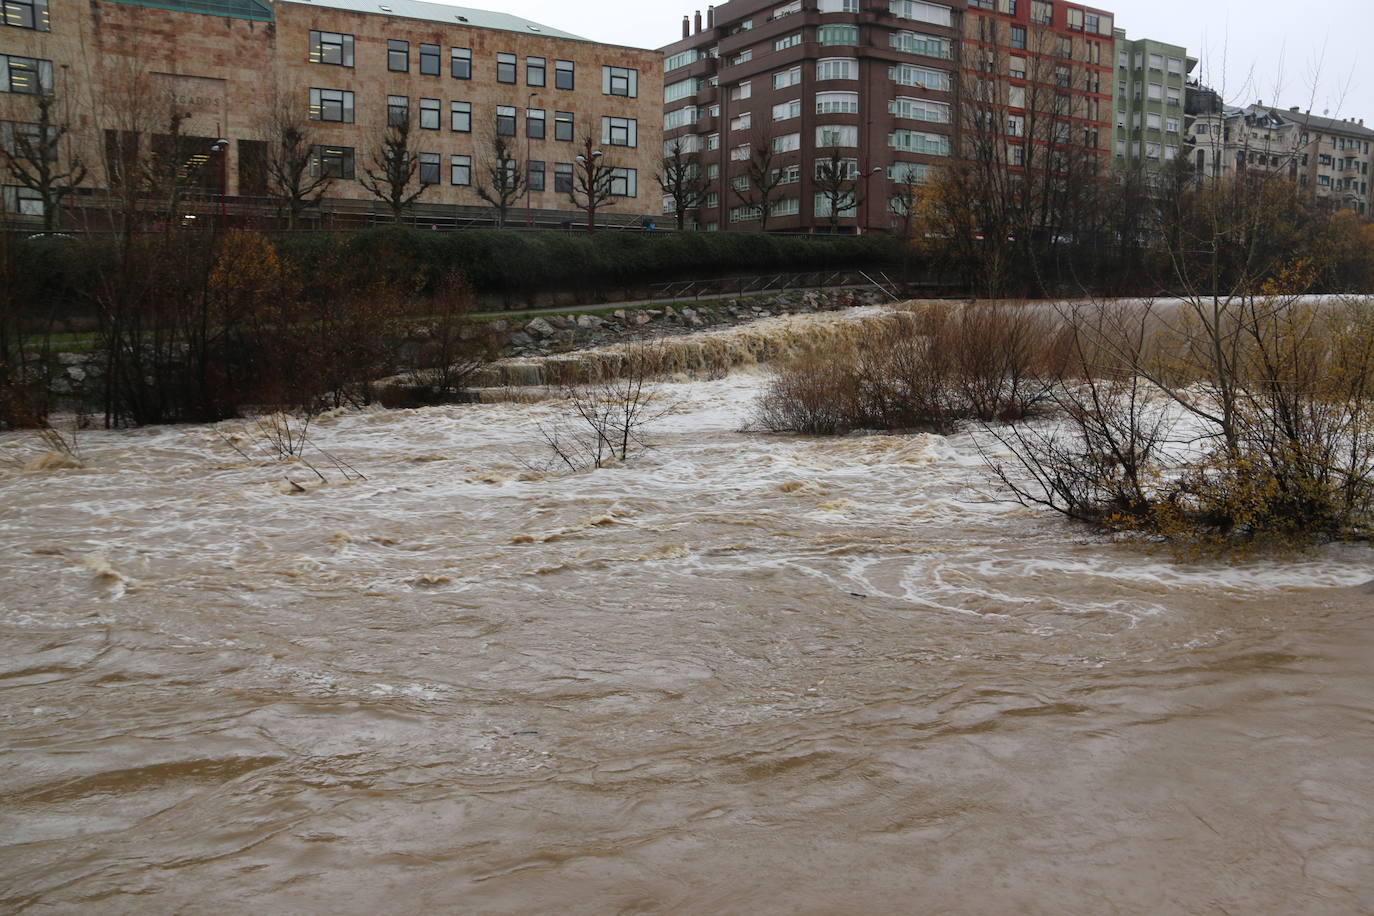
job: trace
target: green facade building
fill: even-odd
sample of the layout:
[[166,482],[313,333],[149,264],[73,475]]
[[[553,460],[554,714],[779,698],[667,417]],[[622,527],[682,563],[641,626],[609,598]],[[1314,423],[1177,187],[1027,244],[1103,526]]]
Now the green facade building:
[[1188,56],[1185,48],[1149,39],[1128,40],[1124,29],[1114,31],[1116,58],[1116,85],[1114,89],[1112,159],[1117,168],[1137,170],[1149,180],[1174,159],[1186,155],[1185,144],[1186,131],[1184,105],[1187,77],[1198,61]]

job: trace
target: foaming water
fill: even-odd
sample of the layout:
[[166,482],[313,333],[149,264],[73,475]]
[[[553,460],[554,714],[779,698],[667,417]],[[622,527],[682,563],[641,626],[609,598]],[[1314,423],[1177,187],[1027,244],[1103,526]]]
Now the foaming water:
[[540,430],[559,414],[555,400],[333,414],[316,425],[318,445],[365,473],[361,480],[241,456],[223,442],[243,424],[85,433],[80,468],[37,467],[25,436],[0,436],[0,690],[6,778],[0,791],[0,899],[7,908],[201,913],[251,906],[291,912],[874,912],[1356,912],[1373,910],[1374,599],[1369,548],[1336,546],[1296,559],[1181,566],[996,499],[968,434],[813,439],[742,431],[763,378],[739,372],[714,381],[666,384],[682,410],[656,427],[655,448],[624,464],[574,476],[541,473]]

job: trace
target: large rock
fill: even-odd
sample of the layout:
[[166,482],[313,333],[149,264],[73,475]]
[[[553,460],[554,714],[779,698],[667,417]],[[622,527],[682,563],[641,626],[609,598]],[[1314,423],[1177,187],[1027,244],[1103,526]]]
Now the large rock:
[[578,327],[586,329],[593,330],[601,328],[606,323],[599,316],[590,314],[584,314],[577,316],[576,321]]
[[529,334],[535,337],[548,337],[556,335],[556,328],[543,318],[534,318],[525,325],[525,331]]

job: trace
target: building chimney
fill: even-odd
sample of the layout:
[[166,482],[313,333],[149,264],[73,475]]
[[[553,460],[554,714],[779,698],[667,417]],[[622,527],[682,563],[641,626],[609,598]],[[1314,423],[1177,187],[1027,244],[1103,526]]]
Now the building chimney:
[[699,10],[695,12],[694,19],[694,33],[700,33],[703,25],[702,16],[701,12]]
[[709,30],[714,28],[714,7],[708,4],[706,15],[706,26]]
[[686,38],[690,37],[691,32],[690,18],[684,14],[682,22],[682,38]]

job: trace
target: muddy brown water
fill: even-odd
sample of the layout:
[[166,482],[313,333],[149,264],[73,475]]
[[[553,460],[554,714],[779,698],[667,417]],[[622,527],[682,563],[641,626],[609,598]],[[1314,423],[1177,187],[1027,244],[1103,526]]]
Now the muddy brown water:
[[740,432],[760,377],[740,373],[721,380],[668,385],[683,409],[658,429],[655,449],[627,464],[586,474],[539,476],[526,467],[556,404],[495,404],[341,415],[318,426],[318,442],[368,476],[315,487],[305,469],[242,459],[221,440],[243,424],[85,434],[82,469],[25,471],[31,438],[0,436],[0,742],[0,907],[31,912],[626,913],[1349,913],[1374,911],[1374,577],[1368,547],[1335,547],[1293,560],[1182,566],[994,499],[969,437],[892,436],[823,440]]

